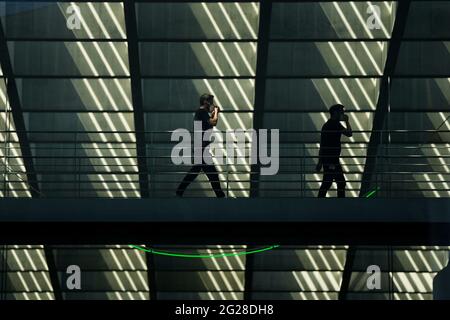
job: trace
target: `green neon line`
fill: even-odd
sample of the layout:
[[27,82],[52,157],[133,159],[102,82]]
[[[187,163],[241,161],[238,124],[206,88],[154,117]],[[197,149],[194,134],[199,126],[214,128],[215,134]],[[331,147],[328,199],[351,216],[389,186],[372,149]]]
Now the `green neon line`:
[[129,245],[130,247],[146,252],[160,255],[176,257],[185,258],[216,258],[236,256],[246,255],[258,253],[271,250],[280,246],[276,245],[255,250],[249,251],[244,251],[232,253],[226,253],[206,255],[189,254],[173,253],[174,252],[159,251],[152,249],[147,249],[147,248],[135,245]]
[[377,192],[374,190],[372,191],[370,191],[367,195],[366,193],[366,198],[369,198]]
[[[206,255],[188,254],[175,253],[173,252],[160,251],[152,249],[148,249],[144,247],[136,245],[129,245],[129,246],[138,250],[159,255],[175,257],[184,258],[219,258],[224,257],[239,256],[253,254],[271,250],[280,246],[276,245],[255,250],[249,251],[244,251],[232,253],[226,253]],[[369,198],[371,197],[381,188],[377,187],[375,189],[367,193],[364,197]]]
[[381,188],[377,187],[376,188],[365,195],[366,198],[369,198],[377,192],[377,191]]

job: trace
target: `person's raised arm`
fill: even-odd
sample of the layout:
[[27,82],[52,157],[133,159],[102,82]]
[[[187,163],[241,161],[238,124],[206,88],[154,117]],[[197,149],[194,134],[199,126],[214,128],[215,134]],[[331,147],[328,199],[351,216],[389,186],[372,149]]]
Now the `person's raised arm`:
[[348,137],[352,137],[353,134],[351,125],[350,124],[349,120],[348,115],[344,115],[343,118],[344,122],[345,121],[346,127],[343,131],[343,134]]
[[215,106],[213,111],[211,115],[211,119],[210,117],[209,122],[212,126],[216,126],[218,122],[218,117],[220,108],[217,106]]

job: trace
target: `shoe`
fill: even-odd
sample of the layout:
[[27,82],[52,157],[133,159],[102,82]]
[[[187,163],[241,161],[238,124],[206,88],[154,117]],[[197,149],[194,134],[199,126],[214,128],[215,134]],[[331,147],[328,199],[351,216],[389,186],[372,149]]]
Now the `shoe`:
[[183,192],[179,190],[176,191],[176,196],[180,198],[183,196]]
[[225,193],[223,191],[220,191],[219,193],[218,191],[217,198],[224,198],[225,197]]

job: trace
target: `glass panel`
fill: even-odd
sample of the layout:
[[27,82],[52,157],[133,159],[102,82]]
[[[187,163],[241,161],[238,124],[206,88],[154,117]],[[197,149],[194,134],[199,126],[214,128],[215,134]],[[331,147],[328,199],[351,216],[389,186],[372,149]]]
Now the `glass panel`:
[[129,72],[127,54],[127,47],[126,42],[32,42],[22,41],[24,42],[8,42],[9,51],[12,55],[13,70],[16,75],[70,76],[78,76],[82,75],[91,76],[127,76]]
[[35,79],[16,79],[17,82],[22,88],[20,97],[23,111],[45,111],[47,110],[55,112],[80,111],[116,111],[120,110],[125,111],[132,111],[130,79]]
[[269,44],[268,71],[268,76],[307,76],[311,77],[318,76],[348,76],[371,75],[376,76],[381,75],[383,70],[387,52],[387,48],[386,43],[382,42],[294,42],[290,43],[286,42],[275,43],[273,42]]
[[256,39],[257,36],[259,5],[258,3],[222,3],[137,3],[137,10],[138,33],[141,38],[152,39],[236,39]]
[[450,42],[439,42],[435,41],[419,42],[411,42],[403,41],[401,45],[395,72],[396,75],[405,75],[445,76],[449,76],[450,64]]
[[[274,3],[273,8],[271,26],[271,39],[327,39],[350,38],[390,38],[394,18],[395,5],[395,1],[373,2],[337,2],[291,3]],[[377,28],[369,29],[367,21],[371,21],[368,14],[373,6],[379,9],[381,22]]]
[[[8,38],[37,39],[121,39],[126,39],[123,6],[121,3],[105,2],[53,2],[37,1],[33,2],[27,1],[8,1],[6,2],[1,2],[1,14],[5,17],[3,21],[5,33]],[[79,12],[80,17],[80,29],[72,19],[76,16],[76,12]],[[72,29],[67,27],[74,23]]]
[[407,21],[404,33],[404,37],[409,38],[428,38],[432,39],[438,37],[450,37],[450,21],[448,18],[450,15],[450,3],[443,1],[412,1],[410,7]]
[[159,42],[140,43],[141,69],[142,75],[147,76],[245,76],[254,76],[256,67],[256,43],[248,42],[250,43],[205,43],[193,42],[189,43],[181,42],[178,43],[170,42],[165,43]]

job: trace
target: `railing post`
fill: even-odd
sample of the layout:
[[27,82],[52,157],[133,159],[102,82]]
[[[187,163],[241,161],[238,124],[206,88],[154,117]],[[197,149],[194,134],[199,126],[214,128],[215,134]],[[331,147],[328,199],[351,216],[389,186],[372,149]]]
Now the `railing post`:
[[385,144],[385,148],[386,168],[386,173],[387,177],[385,177],[387,181],[385,181],[387,188],[388,194],[388,198],[392,198],[392,182],[391,165],[389,139],[389,126],[388,126],[386,134],[388,136]]
[[384,157],[383,156],[385,151],[385,147],[383,138],[383,130],[381,130],[380,136],[381,138],[380,151],[379,155],[377,152],[375,162],[376,163],[378,164],[375,169],[376,175],[376,188],[381,190],[380,184],[384,181],[385,175]]
[[[8,172],[7,165],[7,156],[8,144],[7,140],[8,140],[7,132],[8,128],[7,124],[8,122],[9,116],[7,108],[8,103],[5,103],[5,121],[4,148],[4,158],[3,156],[4,160],[3,166],[4,165],[3,187],[3,191],[4,197],[6,197],[7,183],[7,176]],[[4,80],[7,81],[7,79]]]
[[76,172],[77,178],[76,177],[77,185],[77,192],[78,198],[81,198],[81,188],[80,183],[81,185],[80,172],[80,165],[78,156],[77,151],[77,146],[78,140],[77,131],[75,131],[74,134],[74,152]]
[[228,159],[227,157],[226,164],[226,196],[228,199],[229,195],[229,166]]
[[306,174],[305,176],[306,164],[306,154],[305,145],[306,144],[302,143],[302,151],[301,170],[301,197],[304,198],[305,196],[305,192],[306,184],[305,180]]
[[[153,136],[153,132],[149,132],[150,134],[150,145],[145,144],[145,148],[147,148],[145,155],[146,155],[145,162],[146,163],[147,163],[147,170],[148,170],[147,174],[149,185],[149,198],[151,198],[154,194],[154,185],[153,181],[151,181],[152,177],[150,173],[151,173],[151,169],[153,164],[152,156]],[[143,135],[144,139],[145,142],[147,138],[147,131],[144,131]],[[138,163],[137,152],[137,146],[135,150],[136,154],[136,163]],[[151,165],[148,165],[149,161]]]

